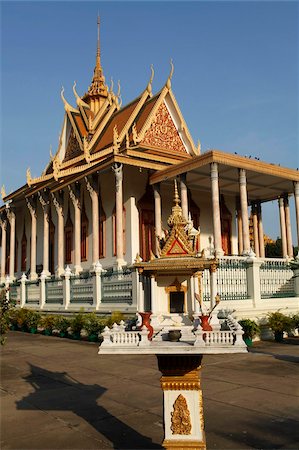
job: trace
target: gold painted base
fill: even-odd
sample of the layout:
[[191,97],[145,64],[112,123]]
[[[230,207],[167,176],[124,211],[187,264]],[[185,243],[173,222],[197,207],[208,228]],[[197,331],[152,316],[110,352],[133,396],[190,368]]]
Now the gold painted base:
[[167,450],[186,450],[190,449],[195,450],[206,450],[206,446],[205,442],[199,441],[185,441],[183,442],[179,440],[164,440],[162,444],[163,447]]

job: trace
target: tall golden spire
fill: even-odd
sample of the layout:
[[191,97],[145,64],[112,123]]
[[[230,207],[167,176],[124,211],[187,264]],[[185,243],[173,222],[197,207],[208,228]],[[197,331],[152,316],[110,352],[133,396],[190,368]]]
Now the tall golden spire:
[[92,82],[88,89],[88,95],[91,97],[108,97],[108,89],[105,83],[105,79],[102,68],[101,64],[100,41],[100,18],[98,14],[97,23],[97,42],[96,63]]

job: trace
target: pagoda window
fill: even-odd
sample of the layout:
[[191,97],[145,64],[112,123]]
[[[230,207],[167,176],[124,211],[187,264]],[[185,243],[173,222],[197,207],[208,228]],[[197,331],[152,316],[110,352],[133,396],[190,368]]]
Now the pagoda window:
[[82,261],[86,261],[88,256],[88,231],[89,223],[88,218],[86,212],[84,202],[82,206],[81,217],[81,259]]
[[104,258],[106,253],[105,241],[106,235],[106,215],[102,205],[101,197],[100,199],[99,210],[100,210],[99,219],[99,258]]
[[24,223],[23,236],[22,234],[21,245],[21,270],[22,272],[26,272],[27,254],[27,240],[25,230],[25,225]]
[[145,193],[138,203],[139,217],[140,239],[140,257],[145,261],[149,261],[151,253],[155,251],[155,211],[153,190],[148,184]]
[[68,215],[67,220],[65,226],[65,263],[67,264],[72,263],[73,242],[73,224],[71,220],[70,213],[70,207],[68,210]]
[[[117,234],[116,225],[116,207],[115,205],[113,211],[112,216],[113,236],[113,255],[116,256],[116,232]],[[124,256],[126,252],[126,211],[124,206],[123,208],[123,252]]]

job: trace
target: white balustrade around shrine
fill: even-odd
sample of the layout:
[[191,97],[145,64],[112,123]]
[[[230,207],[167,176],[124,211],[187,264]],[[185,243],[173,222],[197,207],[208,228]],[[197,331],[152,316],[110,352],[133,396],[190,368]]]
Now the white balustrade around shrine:
[[[137,272],[130,269],[121,272],[105,271],[99,263],[92,271],[75,276],[67,266],[63,276],[58,278],[41,275],[37,280],[29,281],[24,273],[20,280],[11,282],[7,276],[4,286],[9,286],[9,298],[22,307],[46,310],[75,310],[83,307],[87,310],[105,311],[118,310],[126,312],[136,312],[139,307],[136,294],[140,289]],[[299,269],[290,265],[285,259],[241,257],[221,257],[215,276],[217,292],[220,296],[223,308],[239,309],[246,308],[252,311],[253,315],[256,308],[269,308],[273,304],[273,310],[281,307],[298,308],[299,288]],[[203,303],[209,307],[211,298],[211,275],[209,270],[204,270],[201,281]]]
[[163,328],[154,334],[152,340],[148,340],[148,329],[144,326],[139,331],[126,331],[124,322],[122,321],[119,326],[115,323],[112,328],[105,327],[102,334],[103,340],[99,352],[104,353],[116,352],[121,353],[126,352],[135,353],[140,351],[139,347],[143,347],[142,353],[167,353],[178,352],[178,347],[181,352],[183,347],[186,352],[196,353],[200,350],[201,353],[209,352],[210,353],[216,353],[221,347],[221,352],[225,352],[225,349],[229,349],[229,352],[234,352],[246,347],[242,337],[244,332],[239,324],[232,316],[228,315],[226,321],[226,325],[231,329],[227,330],[221,330],[203,331],[200,326],[191,333],[192,338],[184,341],[183,336],[178,343],[174,347],[173,343],[166,339],[167,334]]

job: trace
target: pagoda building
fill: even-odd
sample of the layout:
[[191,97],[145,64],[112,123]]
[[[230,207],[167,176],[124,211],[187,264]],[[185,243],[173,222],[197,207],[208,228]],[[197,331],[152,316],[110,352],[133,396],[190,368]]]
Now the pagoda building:
[[[127,105],[122,105],[119,85],[116,93],[112,84],[108,88],[103,72],[100,47],[100,25],[98,19],[98,36],[95,68],[91,83],[84,96],[78,95],[75,83],[73,89],[76,106],[72,106],[65,98],[63,88],[61,94],[65,112],[58,148],[39,177],[33,177],[28,168],[25,184],[8,195],[2,190],[3,205],[0,209],[1,231],[1,282],[15,282],[25,274],[30,283],[42,276],[58,280],[63,278],[67,265],[75,276],[93,273],[96,265],[118,273],[133,267],[137,256],[144,261],[149,261],[152,255],[158,255],[161,241],[165,238],[167,219],[171,210],[174,178],[178,180],[182,213],[188,225],[200,232],[197,242],[196,252],[218,258],[255,256],[260,262],[265,259],[262,203],[277,199],[284,260],[294,257],[289,204],[289,198],[294,195],[297,223],[295,246],[298,242],[299,230],[299,173],[295,170],[217,150],[210,150],[202,154],[200,145],[195,145],[172,90],[173,64],[164,86],[156,93],[152,93],[153,69],[144,91]],[[249,207],[252,207],[252,227],[249,231]],[[252,237],[253,247],[249,243]]]

